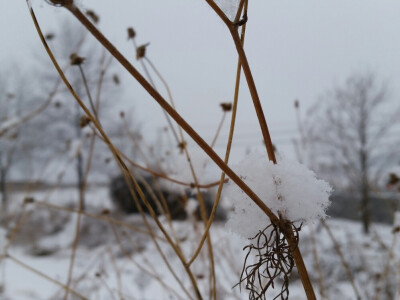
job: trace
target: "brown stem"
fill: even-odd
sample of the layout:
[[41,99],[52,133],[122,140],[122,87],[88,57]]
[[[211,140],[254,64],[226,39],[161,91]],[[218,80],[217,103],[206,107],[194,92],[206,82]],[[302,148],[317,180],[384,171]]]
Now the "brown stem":
[[271,220],[273,223],[278,224],[279,219],[236,173],[228,166],[223,161],[215,152],[199,135],[168,103],[145,79],[115,47],[104,36],[85,16],[77,7],[73,6],[67,8],[88,30],[121,64],[142,86],[159,104],[185,131],[228,176],[229,177],[257,204]]

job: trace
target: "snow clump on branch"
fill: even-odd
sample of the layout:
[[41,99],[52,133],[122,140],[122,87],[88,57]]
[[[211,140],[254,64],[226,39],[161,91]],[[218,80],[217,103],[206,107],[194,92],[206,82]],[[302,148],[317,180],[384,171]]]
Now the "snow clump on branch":
[[[258,154],[250,154],[248,157],[237,165],[233,167],[237,174],[241,176],[244,181],[277,216],[279,211],[284,218],[293,222],[298,225],[302,223],[307,223],[313,220],[326,217],[325,212],[330,203],[329,199],[332,189],[328,183],[322,180],[317,179],[315,173],[299,162],[282,159],[276,164],[266,160],[265,156]],[[269,225],[270,221],[263,211],[234,183],[230,182],[224,189],[225,195],[233,205],[234,209],[226,225],[228,229],[244,238],[250,238],[254,236]]]

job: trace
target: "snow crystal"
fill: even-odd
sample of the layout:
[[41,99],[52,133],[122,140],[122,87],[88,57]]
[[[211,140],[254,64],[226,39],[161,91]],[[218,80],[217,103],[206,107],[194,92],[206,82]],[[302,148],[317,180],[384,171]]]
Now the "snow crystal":
[[[267,161],[265,156],[255,153],[250,155],[244,160],[236,166],[235,170],[252,189],[276,215],[279,212],[287,219],[299,224],[302,222],[306,223],[314,219],[326,217],[325,212],[330,203],[329,198],[332,189],[328,183],[322,180],[317,179],[315,173],[303,165],[297,162],[284,159],[280,160],[276,165],[271,162]],[[253,237],[258,231],[263,229],[271,223],[268,218],[256,204],[234,183],[230,182],[226,187],[224,191],[226,197],[233,205],[234,209],[226,225],[229,230],[236,233],[245,238]]]
[[215,1],[220,8],[227,16],[230,20],[233,20],[235,16],[238,9],[239,4],[239,0],[217,0]]

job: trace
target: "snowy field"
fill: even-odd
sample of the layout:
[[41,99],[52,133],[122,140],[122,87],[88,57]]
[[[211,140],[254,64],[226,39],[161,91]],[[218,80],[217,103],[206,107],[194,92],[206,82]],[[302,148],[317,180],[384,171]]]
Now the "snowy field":
[[[161,257],[140,216],[126,216],[113,211],[106,187],[94,187],[87,190],[87,215],[81,217],[80,236],[71,277],[69,299],[137,299],[141,300],[190,299],[170,272],[166,263]],[[71,259],[72,247],[76,229],[77,215],[74,211],[74,202],[77,197],[75,189],[65,188],[53,191],[45,190],[39,192],[12,194],[10,211],[17,212],[10,220],[3,220],[0,232],[1,253],[12,235],[14,240],[8,251],[9,257],[2,259],[0,269],[0,300],[64,299]],[[337,246],[343,255],[344,264],[325,226],[320,223],[302,227],[300,246],[314,286],[318,299],[357,299],[356,292],[363,299],[399,299],[399,267],[400,249],[396,244],[396,237],[391,226],[373,225],[370,236],[364,235],[360,224],[348,221],[328,219],[327,223],[337,242]],[[215,262],[218,299],[249,299],[245,288],[233,287],[239,280],[245,254],[242,250],[247,241],[230,233],[222,222],[213,224],[211,231]],[[192,257],[203,230],[203,225],[193,220],[175,221],[171,224],[161,217],[162,223],[179,243],[186,258]],[[150,226],[154,228],[157,244],[189,295],[194,295],[191,283],[181,263],[170,246],[165,242],[155,224],[149,220]],[[206,245],[191,268],[204,299],[209,299],[209,260]],[[297,275],[293,271],[289,299],[306,299]],[[39,203],[42,201],[70,209],[65,211]],[[25,197],[33,197],[35,202],[22,205]],[[354,287],[349,278],[349,274],[354,277]],[[13,231],[17,226],[19,231],[13,236]],[[277,294],[272,291],[270,300]]]

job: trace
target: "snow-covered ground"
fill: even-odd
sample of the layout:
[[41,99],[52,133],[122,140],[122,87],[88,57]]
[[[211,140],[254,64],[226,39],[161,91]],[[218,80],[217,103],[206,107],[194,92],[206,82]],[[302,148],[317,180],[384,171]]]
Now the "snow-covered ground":
[[[185,269],[172,248],[164,240],[155,223],[149,219],[149,225],[156,234],[157,245],[149,235],[142,232],[147,230],[140,216],[125,216],[113,211],[106,188],[92,187],[87,191],[87,211],[90,215],[82,217],[79,243],[72,272],[69,299],[77,299],[82,296],[88,299],[137,299],[141,300],[190,299],[177,281],[180,280],[188,294],[193,297],[193,288]],[[0,253],[3,253],[15,225],[22,224],[20,229],[8,251],[9,257],[2,259],[0,267],[0,300],[64,299],[70,264],[77,219],[77,214],[73,212],[77,195],[75,189],[58,189],[51,193],[47,189],[39,192],[13,194],[9,210],[19,212],[10,221],[3,220],[0,232]],[[364,235],[360,224],[348,221],[328,219],[327,223],[336,240],[345,261],[345,267],[325,227],[319,222],[302,228],[300,246],[314,286],[318,299],[357,299],[348,272],[354,277],[355,288],[361,299],[399,299],[400,248],[396,243],[396,234],[391,226],[373,225],[370,236]],[[245,254],[242,250],[247,241],[229,232],[223,223],[215,223],[211,231],[216,273],[218,299],[249,299],[245,288],[232,287],[238,282]],[[162,223],[174,240],[178,240],[186,260],[194,254],[204,227],[196,221],[173,221],[173,230],[165,219],[161,218]],[[191,269],[204,299],[209,299],[209,258],[206,244]],[[307,299],[295,271],[292,276],[289,299]],[[26,204],[24,210],[22,203],[27,196],[56,205],[69,208],[69,212],[35,203]],[[168,268],[166,261],[175,272],[176,280]],[[160,249],[166,259],[160,257]],[[272,290],[271,296],[278,294]],[[319,292],[322,285],[323,295]]]

